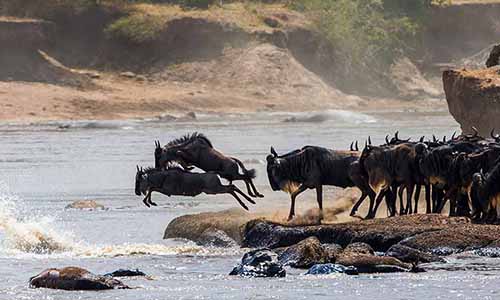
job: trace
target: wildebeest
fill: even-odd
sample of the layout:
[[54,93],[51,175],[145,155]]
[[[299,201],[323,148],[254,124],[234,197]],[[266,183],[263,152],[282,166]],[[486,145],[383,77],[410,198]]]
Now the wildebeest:
[[[156,141],[155,158],[155,168],[164,168],[169,162],[176,161],[187,170],[195,166],[207,172],[212,172],[216,173],[223,178],[229,181],[231,185],[233,181],[240,180],[245,182],[247,189],[249,195],[253,197],[264,197],[257,190],[252,180],[256,176],[255,169],[247,170],[241,161],[233,157],[229,157],[216,150],[209,139],[201,133],[195,133],[181,137],[170,142],[161,148],[160,143]],[[238,172],[240,168],[242,173]]]
[[248,210],[248,208],[241,200],[237,194],[239,194],[250,203],[254,204],[256,203],[233,184],[223,185],[216,173],[191,173],[179,167],[170,167],[164,170],[153,168],[144,169],[137,167],[135,183],[135,192],[137,196],[146,195],[143,201],[146,206],[155,205],[157,204],[151,201],[151,196],[152,192],[158,192],[170,196],[174,195],[185,196],[195,196],[202,193],[211,194],[222,194],[226,193],[232,195],[244,209]]
[[485,221],[496,221],[500,216],[500,161],[497,161],[496,166],[492,169],[490,173],[485,175],[481,172],[475,173],[473,176],[473,182],[471,188],[471,195],[472,201],[478,203]]
[[320,211],[320,221],[322,218],[322,204],[323,196],[322,189],[323,185],[331,185],[344,188],[354,186],[354,182],[349,175],[352,163],[358,160],[359,152],[355,151],[337,151],[315,146],[306,146],[281,156],[271,146],[271,154],[266,157],[268,178],[273,191],[282,190],[291,194],[291,205],[288,219],[291,220],[295,214],[295,200],[298,195],[308,189],[316,189],[317,200]]

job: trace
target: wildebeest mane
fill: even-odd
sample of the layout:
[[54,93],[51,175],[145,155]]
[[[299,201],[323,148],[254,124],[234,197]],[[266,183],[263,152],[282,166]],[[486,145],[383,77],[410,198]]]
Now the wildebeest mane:
[[165,167],[165,170],[159,169],[152,167],[146,167],[143,171],[144,173],[149,175],[150,174],[159,172],[167,170],[177,170],[185,172],[188,172],[182,168],[179,164],[173,162],[169,162]]
[[196,132],[195,132],[191,134],[187,134],[179,138],[175,139],[171,141],[166,144],[166,148],[173,147],[179,147],[184,146],[197,140],[201,140],[205,143],[211,148],[213,148],[213,146],[210,140],[204,135],[200,133]]

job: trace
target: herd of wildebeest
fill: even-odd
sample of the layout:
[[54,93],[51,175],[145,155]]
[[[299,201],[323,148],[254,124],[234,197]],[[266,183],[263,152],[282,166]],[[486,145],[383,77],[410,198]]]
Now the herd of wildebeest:
[[[430,141],[422,137],[417,141],[399,138],[397,131],[393,137],[386,136],[384,145],[372,145],[370,136],[360,152],[357,142],[353,142],[349,150],[334,150],[316,146],[308,146],[280,155],[271,146],[271,152],[267,157],[267,174],[271,188],[275,191],[281,190],[289,193],[291,197],[289,220],[294,217],[296,196],[308,189],[316,189],[321,221],[322,215],[323,185],[359,188],[362,194],[351,210],[353,217],[365,199],[369,199],[368,213],[365,218],[374,218],[381,202],[385,201],[389,216],[417,213],[422,186],[425,194],[426,213],[440,213],[449,201],[449,216],[467,216],[479,222],[493,223],[500,217],[500,135],[492,131],[489,138],[481,137],[473,127],[473,134],[454,135],[450,138],[437,139],[434,135]],[[255,170],[247,170],[240,160],[225,155],[215,149],[209,139],[202,134],[195,133],[173,140],[162,147],[159,142],[155,142],[155,167],[144,169],[137,167],[135,194],[145,196],[143,201],[146,206],[156,205],[151,199],[151,192],[159,192],[168,196],[174,195],[195,196],[201,193],[212,194],[230,193],[244,209],[249,210],[240,197],[255,205],[254,197],[262,197],[251,180],[255,178]],[[232,183],[237,179],[245,182],[248,196]],[[206,173],[191,172],[194,167],[201,169]],[[228,185],[223,185],[220,178],[230,181]],[[396,207],[399,197],[399,212]]]

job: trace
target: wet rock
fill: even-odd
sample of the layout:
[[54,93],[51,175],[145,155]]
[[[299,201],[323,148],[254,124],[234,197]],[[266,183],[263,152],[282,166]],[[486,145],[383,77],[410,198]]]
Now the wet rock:
[[485,247],[484,248],[476,249],[474,252],[476,255],[490,257],[496,258],[500,257],[500,240],[497,240],[489,244]]
[[357,254],[352,252],[350,253],[345,253],[338,257],[336,263],[347,266],[353,266],[357,269],[359,273],[381,273],[404,272],[410,272],[412,269],[412,265],[404,263],[397,259],[392,257],[379,256],[363,254]]
[[224,231],[213,228],[207,228],[199,237],[196,243],[202,246],[208,246],[225,248],[236,247],[237,245],[236,241],[227,235]]
[[104,210],[105,208],[104,206],[100,204],[93,200],[79,200],[81,201],[76,201],[70,204],[65,207],[67,209],[71,209],[90,210]]
[[279,27],[280,25],[279,21],[277,19],[270,17],[265,17],[263,20],[264,23],[270,27],[275,28]]
[[118,280],[108,276],[102,276],[96,275],[84,269],[77,267],[67,267],[60,269],[48,269],[31,278],[29,283],[31,288],[46,288],[66,290],[96,290],[119,289],[125,289],[130,288]]
[[325,248],[316,237],[310,237],[294,245],[283,249],[276,249],[279,255],[278,260],[283,265],[288,265],[295,268],[309,268],[317,264],[323,264],[335,262],[335,253],[333,248]]
[[247,253],[243,256],[241,263],[234,268],[229,275],[238,275],[244,277],[286,277],[286,272],[280,263],[279,263],[277,254],[267,249],[257,249],[259,250],[254,250]]
[[356,243],[353,243],[348,245],[344,250],[344,253],[365,254],[366,255],[375,255],[375,253],[372,247],[369,245],[365,243],[359,242]]
[[486,62],[486,67],[489,68],[495,66],[500,65],[500,44],[496,45],[494,45],[492,49]]
[[313,266],[307,271],[306,275],[323,275],[335,273],[340,273],[350,275],[359,275],[358,271],[355,267],[351,266],[346,267],[342,265],[329,263],[327,264],[318,264]]
[[393,257],[398,259],[403,262],[408,263],[416,263],[414,264],[422,263],[441,262],[445,262],[443,258],[433,254],[423,252],[419,250],[402,245],[396,244],[389,249],[385,254],[385,256]]
[[461,126],[464,133],[471,133],[471,127],[474,125],[482,136],[489,137],[491,129],[500,128],[500,120],[498,116],[500,112],[500,80],[500,67],[495,66],[487,69],[475,70],[448,70],[443,72],[443,83],[449,110],[452,115]]
[[137,269],[135,270],[123,269],[119,269],[115,271],[110,273],[105,274],[104,276],[115,277],[136,277],[145,276],[147,275],[143,272]]
[[451,218],[439,215],[412,215],[410,216],[402,216],[390,218],[360,221],[328,225],[306,226],[291,226],[260,220],[254,220],[247,223],[244,229],[242,246],[246,247],[263,248],[271,248],[286,247],[297,243],[309,237],[314,236],[318,238],[321,243],[329,243],[338,244],[346,248],[350,243],[363,242],[369,245],[376,251],[385,252],[393,245],[407,238],[426,232],[434,231],[456,226],[463,226],[471,221],[465,218]]
[[400,245],[407,246],[421,251],[438,255],[449,255],[455,253],[482,248],[485,247],[500,238],[499,227],[494,225],[474,225],[471,224],[462,226],[453,227],[437,231],[422,233],[408,238],[400,242]]

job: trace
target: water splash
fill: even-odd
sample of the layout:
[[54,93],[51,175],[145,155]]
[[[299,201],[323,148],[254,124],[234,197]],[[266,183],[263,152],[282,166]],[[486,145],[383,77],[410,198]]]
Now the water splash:
[[75,244],[72,239],[71,234],[64,232],[58,232],[55,228],[53,219],[46,216],[27,215],[21,216],[24,210],[18,207],[21,202],[19,198],[9,192],[5,184],[0,183],[0,233],[3,234],[3,238],[0,250],[11,252],[23,252],[39,254],[47,254],[55,252],[71,251]]

